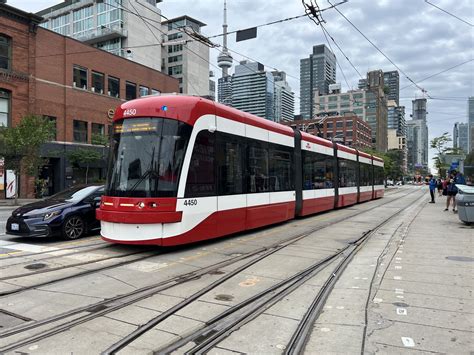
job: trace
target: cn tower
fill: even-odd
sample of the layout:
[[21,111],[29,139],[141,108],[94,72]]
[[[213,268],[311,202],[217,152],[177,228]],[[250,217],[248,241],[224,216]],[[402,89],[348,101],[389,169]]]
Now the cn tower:
[[227,46],[227,17],[226,0],[224,0],[224,11],[223,34],[223,49],[221,53],[219,55],[217,59],[218,66],[222,69],[222,77],[226,77],[230,74],[228,74],[228,70],[232,65],[233,58],[232,57],[228,51]]

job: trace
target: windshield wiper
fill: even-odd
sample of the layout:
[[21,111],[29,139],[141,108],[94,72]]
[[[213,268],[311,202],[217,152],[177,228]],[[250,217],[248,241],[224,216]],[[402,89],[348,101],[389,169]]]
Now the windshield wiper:
[[129,189],[128,188],[128,192],[132,192],[133,191],[149,176],[153,174],[154,175],[157,177],[159,177],[159,176],[154,169],[154,165],[155,151],[156,146],[153,146],[152,155],[149,168],[144,172],[133,186]]

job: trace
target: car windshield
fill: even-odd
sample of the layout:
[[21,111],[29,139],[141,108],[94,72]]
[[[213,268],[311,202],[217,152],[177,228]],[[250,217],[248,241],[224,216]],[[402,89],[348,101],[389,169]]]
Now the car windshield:
[[159,118],[133,118],[121,120],[115,123],[112,144],[112,149],[106,191],[106,195],[111,196],[146,197],[172,197],[177,195],[177,188],[179,177],[192,127],[184,123],[174,120]]
[[54,195],[48,198],[48,200],[59,200],[63,201],[76,202],[80,201],[85,198],[93,192],[97,190],[98,190],[99,186],[88,186],[86,187],[74,187],[61,192]]

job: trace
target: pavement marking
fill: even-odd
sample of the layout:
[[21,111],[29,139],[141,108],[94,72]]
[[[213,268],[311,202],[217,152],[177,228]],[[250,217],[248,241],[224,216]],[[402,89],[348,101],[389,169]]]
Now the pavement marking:
[[27,349],[31,351],[38,349],[40,347],[37,345],[32,345],[34,346],[31,346]]
[[397,315],[407,315],[407,310],[404,308],[397,308],[396,311]]
[[400,299],[404,299],[404,296],[402,295],[397,295],[396,297]]
[[329,305],[324,308],[331,309],[334,307]]
[[379,298],[374,298],[373,301],[375,303],[379,303],[383,302],[383,299]]
[[355,289],[359,289],[359,287],[357,286],[352,286],[351,288]]
[[400,257],[396,257],[395,260],[401,261],[403,259]]
[[286,348],[286,346],[282,344],[277,344],[276,347],[277,348],[281,350],[285,350]]
[[323,332],[328,332],[332,330],[329,328],[321,328],[320,330]]
[[402,266],[397,265],[396,264],[395,269],[399,270],[402,269]]
[[354,277],[355,280],[359,280],[361,278],[359,277]]
[[363,277],[362,280],[368,280],[368,278],[367,277]]
[[395,288],[395,293],[398,294],[403,294],[404,292],[404,290],[399,288]]
[[393,276],[394,280],[402,280],[402,277],[400,276],[394,276],[394,278]]
[[413,339],[409,337],[401,337],[402,342],[405,347],[414,347],[415,345],[415,343]]
[[48,251],[57,251],[58,249],[59,248],[42,246],[32,244],[22,243],[12,243],[14,244],[3,245],[2,248],[7,249],[11,249],[15,250],[32,252],[34,253]]

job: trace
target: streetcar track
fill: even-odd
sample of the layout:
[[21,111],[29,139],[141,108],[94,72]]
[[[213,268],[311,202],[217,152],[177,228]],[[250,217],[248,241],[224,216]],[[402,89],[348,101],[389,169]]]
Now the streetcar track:
[[[165,289],[169,289],[185,282],[199,278],[212,270],[218,270],[224,264],[228,265],[266,251],[271,255],[278,250],[272,250],[276,245],[281,246],[279,250],[310,234],[334,224],[338,223],[350,218],[357,216],[394,201],[390,200],[367,209],[359,211],[351,215],[336,219],[332,221],[323,223],[317,227],[294,236],[270,246],[258,249],[251,254],[243,254],[234,259],[230,259],[222,261],[217,264],[208,266],[199,270],[177,276],[171,279],[164,280],[159,283],[152,285],[121,295],[73,310],[39,321],[18,327],[14,327],[0,334],[0,338],[4,338],[63,319],[65,319],[79,313],[91,309],[122,300],[124,303],[112,307],[108,307],[98,312],[92,312],[92,314],[82,317],[75,321],[61,325],[58,328],[40,333],[36,336],[10,344],[0,349],[1,352],[12,350],[35,341],[43,339],[71,328],[78,324],[88,321],[132,304],[142,299],[150,297]],[[84,274],[78,274],[67,277],[47,282],[43,284],[27,287],[29,289],[36,288],[45,284],[49,284],[75,277],[83,276]],[[100,271],[104,269],[116,267],[118,265],[113,265],[99,270],[89,270],[85,274]],[[416,189],[404,194],[404,198],[420,190]],[[7,294],[19,292],[26,289],[24,288]],[[129,302],[125,302],[126,298],[133,298]],[[253,264],[258,261],[251,261]],[[136,261],[136,260],[127,262],[128,263]],[[262,259],[269,255],[265,255]]]

